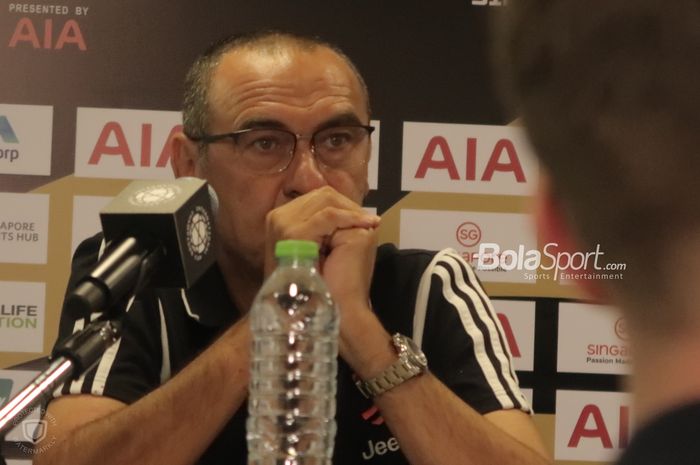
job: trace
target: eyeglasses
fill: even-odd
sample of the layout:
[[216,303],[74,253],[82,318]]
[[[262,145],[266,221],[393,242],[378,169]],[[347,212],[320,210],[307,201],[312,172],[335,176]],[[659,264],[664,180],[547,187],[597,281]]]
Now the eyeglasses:
[[210,144],[229,139],[233,142],[236,152],[237,162],[252,172],[260,174],[271,174],[281,172],[288,168],[294,156],[299,139],[309,139],[311,152],[321,166],[331,169],[351,169],[367,162],[366,156],[361,149],[366,146],[374,127],[361,125],[345,125],[322,129],[309,136],[303,136],[284,129],[272,128],[251,128],[223,134],[195,136],[187,135],[190,140],[204,144]]

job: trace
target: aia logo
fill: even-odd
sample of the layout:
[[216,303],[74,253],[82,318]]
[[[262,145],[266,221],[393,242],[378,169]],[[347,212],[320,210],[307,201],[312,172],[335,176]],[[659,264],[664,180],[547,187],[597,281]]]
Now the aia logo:
[[[120,123],[111,121],[105,124],[101,131],[88,161],[89,165],[99,165],[103,156],[115,156],[121,158],[123,166],[135,167],[135,160],[133,153],[140,155],[137,159],[141,167],[151,167],[152,163],[152,143],[153,123],[141,123],[140,136],[136,144],[130,145],[126,132]],[[164,142],[158,156],[155,166],[162,168],[168,165],[170,157],[169,142],[173,135],[182,130],[182,126],[178,124],[173,126]],[[131,148],[136,145],[136,152]]]
[[[608,423],[612,423],[613,412],[606,412],[609,417],[607,423],[601,408],[595,404],[587,404],[581,410],[567,445],[570,448],[578,448],[581,439],[590,439],[594,441],[599,441],[601,446],[605,449],[611,449],[615,447]],[[629,442],[630,420],[629,406],[623,405],[619,407],[617,422],[617,447],[622,449],[627,447]]]
[[[80,51],[87,51],[87,46],[79,24],[76,20],[70,19],[61,25],[60,23],[54,24],[54,19],[44,19],[42,23],[36,23],[27,17],[23,17],[18,22],[8,45],[10,49],[23,45],[28,46],[34,49],[55,50],[62,50],[68,47],[73,47]],[[59,30],[57,34],[53,31]]]
[[456,237],[458,242],[463,246],[468,248],[476,245],[480,242],[482,235],[481,229],[476,223],[470,222],[464,222],[458,226],[456,233]]
[[380,426],[384,423],[384,419],[381,415],[378,408],[373,404],[371,407],[364,411],[361,415],[364,420],[367,421],[376,426]]
[[578,391],[557,390],[556,397],[555,438],[555,460],[572,460],[579,461],[612,463],[620,452],[628,446],[631,432],[635,423],[629,404],[632,399],[629,393],[613,392]]
[[171,153],[171,138],[181,131],[181,113],[173,111],[143,110],[100,108],[81,108],[77,112],[77,121],[75,163],[75,175],[83,177],[99,177],[133,179],[172,179],[172,172],[169,168]]
[[510,195],[532,195],[538,173],[538,164],[523,128],[503,126],[409,122],[404,122],[402,154],[402,189],[407,191]]
[[[526,183],[526,177],[515,146],[512,140],[505,138],[497,140],[483,170],[479,169],[477,162],[477,137],[469,137],[466,141],[465,167],[464,176],[464,181],[491,181],[496,172],[510,173],[517,183]],[[414,176],[417,180],[425,178],[429,171],[446,171],[451,181],[459,181],[461,177],[453,150],[447,138],[443,136],[437,135],[430,139],[424,152]]]

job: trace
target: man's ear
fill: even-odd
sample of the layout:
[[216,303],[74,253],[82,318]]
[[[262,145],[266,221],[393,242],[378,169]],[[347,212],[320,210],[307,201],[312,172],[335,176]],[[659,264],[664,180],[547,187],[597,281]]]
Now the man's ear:
[[199,177],[200,171],[198,168],[200,155],[198,149],[197,144],[186,137],[183,132],[177,132],[171,139],[171,167],[176,178],[189,176],[194,177]]
[[[567,214],[562,199],[556,195],[549,174],[542,170],[540,174],[535,209],[535,218],[538,234],[538,242],[542,248],[549,243],[558,243],[557,251],[572,253],[581,252],[586,253],[580,240]],[[588,297],[595,301],[604,302],[609,299],[604,284],[592,279],[583,279],[575,281]],[[592,261],[585,271],[594,272]]]

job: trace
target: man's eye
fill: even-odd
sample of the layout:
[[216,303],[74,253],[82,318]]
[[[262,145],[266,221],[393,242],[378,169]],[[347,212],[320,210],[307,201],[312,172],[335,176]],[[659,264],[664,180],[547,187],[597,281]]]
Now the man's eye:
[[350,142],[351,138],[348,134],[342,133],[344,134],[335,134],[330,137],[329,143],[334,146],[341,146]]
[[269,151],[273,150],[279,146],[279,141],[273,138],[268,137],[266,138],[258,138],[252,142],[252,147],[257,150],[262,151]]
[[320,141],[320,145],[328,149],[336,149],[334,150],[345,148],[353,144],[354,138],[352,133],[347,131],[336,131],[323,135]]
[[285,145],[285,141],[283,140],[283,136],[274,132],[262,131],[253,131],[243,135],[240,140],[241,146],[244,150],[257,153],[269,153],[278,151]]

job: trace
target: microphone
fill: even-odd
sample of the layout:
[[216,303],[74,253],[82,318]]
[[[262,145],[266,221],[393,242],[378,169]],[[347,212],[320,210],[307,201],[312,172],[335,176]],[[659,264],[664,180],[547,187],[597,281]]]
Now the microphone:
[[202,179],[187,177],[173,180],[133,181],[99,213],[107,246],[103,256],[89,274],[80,279],[76,287],[66,298],[66,309],[75,315],[85,316],[95,311],[108,311],[125,297],[135,294],[148,283],[154,287],[190,287],[215,262],[213,222],[218,203],[215,192]]
[[[171,181],[134,181],[100,212],[103,231],[108,245],[103,257],[88,275],[80,279],[76,288],[66,297],[66,310],[78,317],[85,317],[94,311],[103,311],[106,319],[93,321],[61,343],[53,351],[50,366],[0,409],[0,447],[5,433],[15,425],[22,414],[49,397],[57,387],[70,379],[76,379],[96,363],[108,348],[120,338],[122,326],[117,303],[137,292],[150,281],[157,287],[190,287],[215,261],[215,248],[213,230],[213,220],[218,204],[214,191],[202,180],[195,178],[181,178]],[[0,464],[4,462],[0,453]]]

